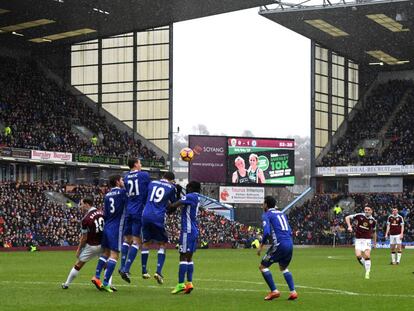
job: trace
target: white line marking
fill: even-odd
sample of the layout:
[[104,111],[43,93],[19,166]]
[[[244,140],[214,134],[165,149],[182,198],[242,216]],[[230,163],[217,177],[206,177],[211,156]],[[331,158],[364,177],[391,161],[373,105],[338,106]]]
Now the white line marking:
[[[334,295],[343,295],[375,297],[387,297],[410,298],[414,298],[414,295],[392,294],[378,294],[362,293],[352,292],[335,289],[314,287],[308,286],[298,285],[297,288],[308,289],[315,290],[313,291],[300,291],[299,294],[311,294]],[[54,282],[48,281],[20,281],[0,280],[0,284],[9,284],[32,285],[53,285],[59,288],[61,283],[57,282],[59,281]],[[241,292],[266,292],[266,289],[260,290],[240,288],[205,288],[196,286],[196,289],[204,291],[218,291]],[[116,287],[132,287],[137,288],[141,287],[159,289],[171,289],[174,287],[151,285],[143,285],[141,286],[135,285],[117,284]],[[246,281],[226,280],[225,281],[237,283],[240,282],[250,284],[259,284],[264,285],[264,283]],[[89,286],[92,288],[94,287],[88,283],[79,283],[75,282],[70,285],[83,286]],[[222,281],[224,280],[204,279],[199,279],[199,281]]]

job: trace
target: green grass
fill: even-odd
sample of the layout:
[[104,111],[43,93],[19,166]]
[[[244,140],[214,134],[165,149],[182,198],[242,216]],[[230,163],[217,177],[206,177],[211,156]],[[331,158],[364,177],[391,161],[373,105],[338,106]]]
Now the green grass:
[[[351,248],[341,249],[320,248],[318,249],[295,249],[292,263],[289,269],[293,274],[299,296],[298,301],[287,301],[288,291],[283,277],[276,266],[271,269],[282,296],[277,300],[266,303],[263,299],[268,290],[258,270],[259,259],[254,250],[198,250],[194,258],[195,265],[194,280],[195,290],[189,295],[171,295],[170,292],[177,282],[178,260],[177,250],[168,250],[164,270],[165,282],[163,286],[159,286],[154,279],[146,280],[139,278],[138,260],[132,268],[133,281],[130,286],[119,278],[118,274],[114,278],[114,284],[118,286],[119,291],[111,294],[97,291],[90,281],[96,264],[95,260],[87,263],[69,290],[62,290],[59,285],[64,281],[75,260],[74,252],[0,253],[0,311],[14,310],[83,310],[92,309],[124,311],[131,310],[267,310],[271,308],[284,310],[410,310],[414,302],[414,255],[412,250],[408,250],[403,254],[401,266],[389,266],[390,257],[389,250],[373,250],[371,279],[365,281],[363,268],[357,263]],[[149,266],[152,272],[155,267],[156,252],[151,252]]]

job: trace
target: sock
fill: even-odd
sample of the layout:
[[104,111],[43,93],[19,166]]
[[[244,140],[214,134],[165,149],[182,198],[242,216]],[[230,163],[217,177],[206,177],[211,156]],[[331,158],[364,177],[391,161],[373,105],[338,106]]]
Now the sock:
[[286,269],[283,271],[283,275],[287,284],[288,284],[289,289],[291,292],[295,291],[295,288],[292,274],[291,273],[288,269]]
[[365,268],[366,272],[370,272],[371,265],[371,261],[370,258],[366,258],[368,259],[365,259]]
[[391,252],[391,261],[392,263],[396,262],[396,256],[395,252]]
[[69,274],[65,283],[66,286],[67,284],[67,286],[72,283],[73,280],[75,279],[79,272],[79,268],[76,266],[74,266],[71,270]]
[[262,270],[263,279],[264,278],[271,291],[275,291],[276,290],[276,286],[273,280],[272,274],[268,268],[266,268]]
[[403,253],[399,251],[398,253],[397,251],[397,263],[400,263],[401,258],[402,254]]
[[126,261],[125,266],[123,271],[127,273],[131,272],[130,271],[130,268],[136,257],[137,253],[139,249],[139,246],[136,244],[132,244],[132,245],[129,250],[128,257]]
[[96,272],[95,277],[99,279],[103,268],[107,262],[108,258],[109,257],[103,256],[101,256],[98,261],[96,268]]
[[180,261],[179,266],[178,283],[184,283],[185,277],[185,273],[186,275],[188,263],[184,261]]
[[149,250],[147,249],[142,249],[141,252],[141,258],[142,270],[142,274],[148,273],[147,272],[147,265],[149,254]]
[[104,280],[103,285],[108,287],[109,281],[116,266],[117,262],[117,260],[110,258],[107,262],[107,268],[106,268]]
[[129,248],[130,250],[130,245],[128,243],[124,242],[123,243],[121,249],[121,263],[120,270],[123,271],[124,271],[126,260],[128,256]]
[[359,262],[363,267],[365,263],[365,259],[361,257],[357,257],[358,262]]
[[192,280],[194,269],[194,263],[192,262],[188,262],[187,269],[187,280],[188,282],[192,282]]
[[158,251],[157,269],[157,271],[156,272],[161,275],[161,273],[165,260],[166,255],[165,254],[165,250],[164,248],[160,248]]

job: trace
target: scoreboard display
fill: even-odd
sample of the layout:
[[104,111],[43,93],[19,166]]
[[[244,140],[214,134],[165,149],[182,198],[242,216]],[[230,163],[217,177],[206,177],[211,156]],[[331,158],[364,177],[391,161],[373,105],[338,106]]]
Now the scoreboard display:
[[294,159],[294,151],[295,143],[293,139],[248,138],[244,137],[228,137],[227,160],[228,160],[227,167],[227,182],[233,184],[247,184],[282,185],[293,185],[295,182]]
[[189,146],[194,152],[194,158],[189,164],[189,176],[190,180],[197,180],[201,182],[246,186],[273,185],[278,185],[283,186],[295,184],[294,156],[295,141],[291,139],[238,137],[193,135],[189,135]]

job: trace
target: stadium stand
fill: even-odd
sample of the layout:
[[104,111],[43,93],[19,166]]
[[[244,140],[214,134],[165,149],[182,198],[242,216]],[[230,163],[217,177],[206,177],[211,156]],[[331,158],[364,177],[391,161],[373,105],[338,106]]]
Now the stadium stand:
[[[337,143],[322,159],[320,166],[374,165],[385,164],[400,164],[411,161],[412,153],[410,154],[411,143],[413,135],[407,127],[412,117],[406,112],[413,100],[413,93],[414,83],[410,80],[392,80],[388,82],[378,85],[367,98],[364,104],[349,123],[345,135],[340,138]],[[364,139],[379,139],[386,142],[391,140],[392,142],[386,150],[382,151],[385,148],[376,148],[372,150],[367,150],[367,154],[360,158],[356,153],[356,149]],[[382,137],[381,132],[390,123],[390,116],[395,116],[387,132],[389,134]],[[408,146],[400,147],[408,142]]]
[[[34,62],[17,60],[12,58],[0,57],[2,68],[0,72],[0,123],[10,128],[11,133],[2,132],[0,136],[0,146],[4,146],[40,150],[58,151],[92,155],[122,156],[141,157],[148,160],[165,160],[139,140],[135,140],[127,133],[122,133],[112,124],[106,121],[105,117],[97,114],[74,96],[70,95],[52,81],[47,80],[45,76]],[[84,126],[97,136],[102,138],[96,144],[89,140],[83,139],[72,130],[72,125]]]

